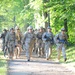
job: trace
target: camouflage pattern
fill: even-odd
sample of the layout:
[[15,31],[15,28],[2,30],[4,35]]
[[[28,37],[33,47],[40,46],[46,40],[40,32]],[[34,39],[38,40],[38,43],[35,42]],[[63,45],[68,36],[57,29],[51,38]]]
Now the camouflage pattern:
[[[8,53],[9,51],[9,58],[13,58],[13,56],[15,45],[15,41],[16,35],[15,37],[14,29],[12,29],[11,28],[10,32],[8,32],[6,36],[5,41],[6,46],[10,47],[9,48]],[[13,30],[13,32],[11,31]]]
[[16,39],[16,45],[14,55],[15,55],[17,59],[18,56],[19,58],[22,50],[22,40],[23,36],[21,32],[19,27],[15,27],[15,31]]
[[[52,50],[52,46],[53,34],[52,32],[45,32],[42,37],[43,41],[45,44],[45,51],[46,59],[49,60],[47,59],[51,58]],[[49,41],[48,39],[49,37]]]
[[42,39],[43,31],[43,29],[41,32],[39,31],[36,36],[36,47],[38,51],[38,56],[43,56],[44,54],[44,44]]
[[60,55],[62,50],[62,54],[64,58],[64,62],[66,59],[66,50],[65,52],[66,48],[67,37],[66,33],[61,32],[63,31],[62,29],[60,33],[56,34],[55,38],[55,42],[57,46],[58,57],[57,55],[58,59],[59,61],[60,59]]
[[32,50],[34,46],[35,36],[33,32],[29,33],[31,32],[27,31],[24,36],[23,43],[25,47],[26,55],[28,61],[30,61],[30,58],[32,54]]
[[0,38],[2,38],[2,42],[3,46],[2,47],[2,51],[4,51],[5,47],[5,39],[7,32],[7,31],[8,30],[4,29],[2,34],[1,34]]

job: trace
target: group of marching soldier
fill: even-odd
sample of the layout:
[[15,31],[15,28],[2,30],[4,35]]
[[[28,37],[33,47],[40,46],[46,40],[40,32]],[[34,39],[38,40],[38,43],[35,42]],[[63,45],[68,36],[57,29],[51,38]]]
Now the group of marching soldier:
[[54,33],[53,35],[52,30],[48,25],[47,30],[42,27],[41,27],[37,30],[33,30],[33,27],[31,26],[28,27],[26,32],[23,34],[22,33],[20,30],[20,29],[17,25],[14,30],[14,28],[11,28],[8,32],[5,28],[4,31],[1,35],[1,37],[3,40],[3,51],[5,56],[6,52],[7,51],[8,51],[8,55],[9,59],[13,59],[14,54],[16,57],[16,58],[20,56],[20,52],[21,54],[22,50],[25,50],[26,55],[27,59],[27,61],[30,61],[30,57],[31,57],[33,52],[35,52],[38,56],[39,57],[44,57],[48,60],[51,59],[52,51],[52,47],[54,44],[55,43],[57,47],[56,46],[57,52],[57,59],[60,60],[60,55],[62,50],[62,54],[65,62],[67,60],[66,55],[66,51],[65,47],[66,49],[65,45],[67,41],[67,36],[65,32],[65,30],[66,29],[62,28],[60,33],[56,34],[54,38]]

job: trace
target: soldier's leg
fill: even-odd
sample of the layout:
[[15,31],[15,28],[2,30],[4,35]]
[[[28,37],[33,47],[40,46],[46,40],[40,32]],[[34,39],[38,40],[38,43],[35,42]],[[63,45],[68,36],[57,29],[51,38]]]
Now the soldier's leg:
[[20,49],[17,45],[17,55],[19,58],[20,54]]
[[57,57],[59,61],[60,59],[61,51],[62,45],[61,44],[57,44]]
[[4,52],[4,56],[6,56],[7,47],[5,45]]
[[41,52],[40,42],[38,40],[38,47],[37,45],[38,49],[38,55],[40,58]]
[[30,54],[30,57],[32,57],[32,55],[34,44],[31,44],[29,48],[30,53],[29,51]]
[[49,57],[49,45],[47,41],[45,44],[45,49],[46,59],[50,58]]
[[11,52],[11,59],[13,59],[13,50],[14,52],[13,48],[14,49],[12,45]]
[[49,41],[48,43],[48,47],[47,45],[48,51],[47,53],[48,55],[47,61],[48,60],[50,59],[52,47],[51,46]]
[[4,56],[8,55],[8,47],[6,45],[4,51]]
[[8,57],[10,60],[10,45],[8,48]]
[[62,54],[64,58],[64,62],[65,61],[67,60],[66,55],[66,51],[65,46],[62,46]]
[[60,61],[61,50],[59,48],[57,51],[58,56],[57,54],[58,61],[59,59]]
[[42,54],[44,57],[45,53],[45,48],[44,50],[45,46],[45,43],[42,43]]
[[25,44],[26,55],[28,62],[30,60],[30,56],[29,45],[30,44],[26,43]]
[[41,54],[41,47],[39,45],[38,51],[38,55],[40,58]]
[[21,54],[22,50],[22,47],[19,43],[18,47],[19,45],[20,52]]
[[3,53],[5,48],[5,43],[3,43],[2,49]]
[[11,48],[12,48],[10,44],[9,47],[9,56],[8,56],[10,60],[11,56]]
[[40,47],[40,55],[43,56],[44,54],[43,48],[43,44],[41,40]]
[[17,60],[18,51],[16,46],[14,50],[14,55],[16,58]]
[[52,46],[50,44],[49,53],[49,58],[51,58],[52,52]]
[[35,53],[38,54],[38,44],[36,42],[35,49]]

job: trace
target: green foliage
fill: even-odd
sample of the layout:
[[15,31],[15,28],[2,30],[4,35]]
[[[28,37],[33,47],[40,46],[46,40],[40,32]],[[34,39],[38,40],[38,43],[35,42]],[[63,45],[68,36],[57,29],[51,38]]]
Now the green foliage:
[[0,75],[6,75],[6,70],[7,72],[6,65],[6,61],[3,56],[3,52],[0,51]]
[[[75,35],[74,30],[75,32],[75,25],[74,27],[75,19],[75,0],[0,0],[0,32],[5,28],[9,29],[11,27],[15,27],[18,23],[20,27],[23,32],[26,30],[27,26],[32,25],[32,26],[37,28],[38,27],[41,25],[44,27],[45,26],[45,22],[49,19],[47,18],[43,18],[45,17],[44,12],[49,12],[50,14],[50,25],[51,25],[53,29],[53,33],[56,34],[57,31],[58,33],[63,26],[64,28],[64,19],[67,18],[67,24],[68,28],[69,40],[70,42],[74,43],[75,39],[74,40]],[[14,18],[15,15],[15,21],[13,20]]]

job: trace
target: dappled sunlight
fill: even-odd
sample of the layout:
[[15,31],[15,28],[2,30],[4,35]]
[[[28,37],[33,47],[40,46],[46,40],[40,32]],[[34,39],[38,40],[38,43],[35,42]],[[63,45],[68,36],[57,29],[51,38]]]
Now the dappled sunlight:
[[6,75],[7,68],[7,64],[6,59],[3,55],[3,53],[4,52],[0,51],[0,75]]

